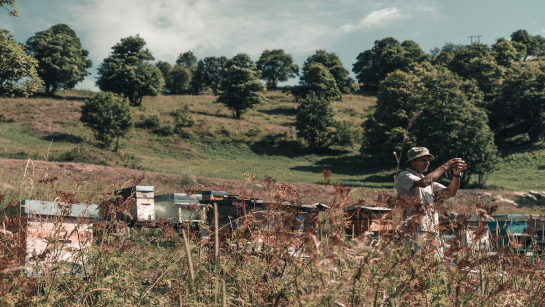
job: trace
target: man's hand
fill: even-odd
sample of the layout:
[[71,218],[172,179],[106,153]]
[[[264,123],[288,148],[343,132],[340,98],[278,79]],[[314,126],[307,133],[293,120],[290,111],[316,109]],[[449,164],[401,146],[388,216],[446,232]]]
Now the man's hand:
[[446,162],[443,166],[444,166],[446,171],[451,170],[453,170],[455,175],[460,175],[460,174],[462,171],[467,169],[467,164],[460,158],[455,158]]

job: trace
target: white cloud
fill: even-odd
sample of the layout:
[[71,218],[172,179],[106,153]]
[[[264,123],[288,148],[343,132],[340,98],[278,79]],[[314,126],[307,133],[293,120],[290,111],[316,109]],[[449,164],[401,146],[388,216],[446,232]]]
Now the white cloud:
[[347,33],[359,30],[368,30],[388,27],[396,24],[402,21],[419,18],[423,16],[432,17],[438,17],[437,9],[432,4],[416,3],[412,3],[414,1],[404,2],[402,7],[395,6],[373,10],[364,17],[355,23],[346,23],[338,29],[342,33]]

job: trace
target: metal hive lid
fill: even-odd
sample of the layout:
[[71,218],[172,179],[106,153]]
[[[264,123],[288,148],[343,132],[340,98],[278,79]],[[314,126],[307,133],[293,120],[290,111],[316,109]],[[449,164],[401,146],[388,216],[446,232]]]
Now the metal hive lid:
[[[53,216],[60,215],[70,217],[77,217],[92,218],[99,219],[99,206],[95,204],[72,204],[69,211],[63,214],[61,206],[65,206],[65,203],[61,202],[53,202],[37,200],[22,200],[20,207],[20,213],[28,215],[28,214],[43,215]],[[19,206],[12,208],[11,212],[18,214],[17,209]]]

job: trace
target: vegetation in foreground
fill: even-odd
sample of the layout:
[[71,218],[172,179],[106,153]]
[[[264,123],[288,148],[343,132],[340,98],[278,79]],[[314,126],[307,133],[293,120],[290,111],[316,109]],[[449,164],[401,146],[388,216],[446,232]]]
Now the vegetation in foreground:
[[[199,237],[200,231],[190,229],[188,225],[177,225],[158,224],[125,232],[110,231],[97,238],[97,243],[88,249],[73,252],[81,267],[53,259],[47,266],[41,265],[37,256],[32,267],[38,274],[28,275],[21,271],[7,269],[17,250],[17,234],[2,233],[1,261],[2,303],[27,305],[108,306],[124,305],[205,306],[217,305],[304,306],[327,306],[343,304],[347,306],[406,306],[415,304],[433,306],[449,305],[538,306],[544,299],[544,262],[540,255],[529,257],[514,253],[510,247],[492,246],[497,253],[467,250],[458,246],[459,238],[439,257],[435,240],[420,241],[420,250],[411,249],[407,240],[412,234],[399,225],[399,218],[394,218],[396,229],[394,235],[366,234],[352,239],[345,235],[346,222],[343,209],[352,204],[350,189],[337,183],[334,195],[326,196],[329,209],[316,220],[309,220],[305,232],[298,234],[290,233],[294,214],[286,211],[278,218],[278,208],[272,207],[263,216],[253,212],[236,222],[240,226],[232,231],[220,228],[215,236],[215,229],[202,222],[200,228],[210,233],[210,240]],[[291,185],[269,179],[263,182],[263,195],[280,203],[284,201],[297,202],[301,197]],[[415,209],[418,217],[420,203],[405,198],[384,196],[376,200],[383,206]],[[482,217],[492,213],[493,209],[474,204],[448,206],[438,199],[442,212],[474,213],[475,206],[480,207],[477,212]],[[75,194],[51,191],[51,197],[71,203]],[[63,248],[56,236],[50,239],[50,253]],[[128,185],[137,184],[139,179],[135,178]],[[265,232],[265,225],[275,225]],[[188,239],[183,239],[182,231],[186,232]],[[99,232],[107,225],[97,226]],[[4,201],[14,201],[7,196]]]

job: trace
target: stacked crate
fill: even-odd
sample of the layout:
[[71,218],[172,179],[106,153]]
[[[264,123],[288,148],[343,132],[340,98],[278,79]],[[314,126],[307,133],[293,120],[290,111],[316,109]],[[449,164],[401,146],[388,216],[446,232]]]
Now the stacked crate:
[[155,211],[154,188],[153,186],[137,186],[115,191],[115,197],[114,208],[117,220],[124,222],[130,227],[156,222]]
[[67,204],[60,202],[54,202],[34,200],[24,200],[19,205],[9,208],[3,218],[3,222],[6,227],[19,242],[24,249],[17,261],[22,265],[27,265],[35,259],[45,262],[57,261],[80,262],[76,257],[77,252],[91,245],[93,241],[92,221],[99,218],[99,209],[97,205],[77,204]]
[[393,210],[389,208],[354,205],[346,208],[346,214],[349,220],[349,231],[355,235],[359,235],[368,232],[376,234],[392,234],[393,230],[393,220],[390,212]]
[[[205,216],[203,211],[205,206],[198,204],[203,198],[203,194],[196,194],[190,195],[183,193],[174,193],[172,194],[168,194],[155,196],[154,200],[155,202],[155,217],[157,222],[176,223],[191,222],[195,223],[201,221],[201,216]],[[201,210],[201,213],[200,213],[196,210]]]

